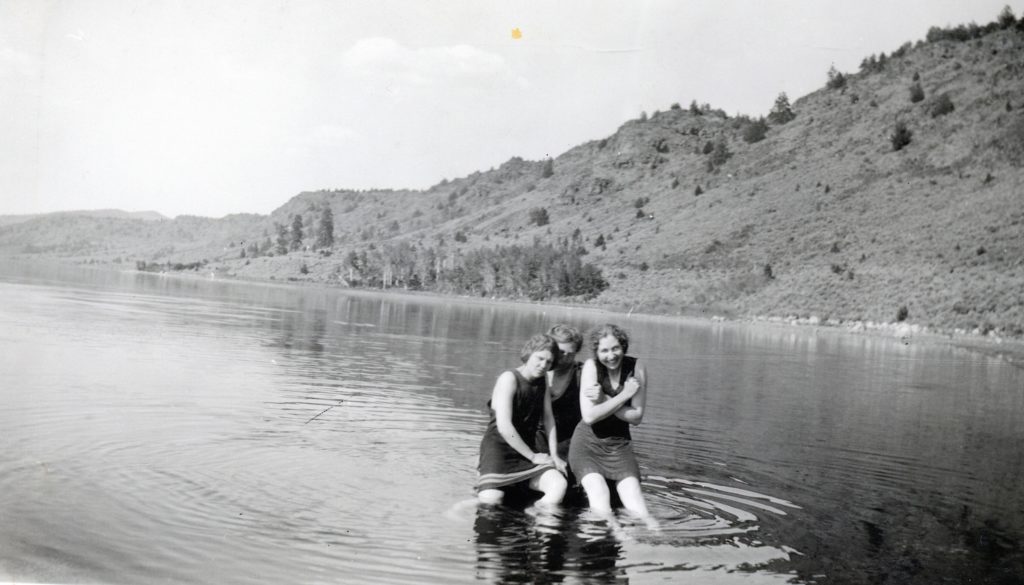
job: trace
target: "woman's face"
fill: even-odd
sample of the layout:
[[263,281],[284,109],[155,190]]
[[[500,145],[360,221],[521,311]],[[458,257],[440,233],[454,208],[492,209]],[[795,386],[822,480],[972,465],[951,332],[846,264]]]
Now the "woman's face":
[[531,353],[524,365],[523,375],[528,379],[536,379],[542,377],[552,366],[554,362],[554,358],[551,351],[545,349]]
[[618,339],[612,335],[607,335],[599,340],[596,352],[596,356],[599,362],[603,364],[606,368],[613,370],[617,369],[621,364],[624,353],[621,345]]
[[575,344],[571,342],[561,342],[557,344],[561,354],[558,360],[558,369],[564,369],[572,365],[575,361],[577,350],[577,348]]

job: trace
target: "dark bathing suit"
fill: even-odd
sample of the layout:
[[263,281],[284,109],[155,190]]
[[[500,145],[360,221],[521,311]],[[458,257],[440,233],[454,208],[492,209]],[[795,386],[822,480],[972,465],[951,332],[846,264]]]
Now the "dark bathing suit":
[[[555,467],[551,464],[537,465],[525,458],[508,444],[498,431],[494,409],[491,407],[491,417],[481,442],[478,472],[477,490],[496,489],[529,480]],[[542,427],[544,406],[544,393],[547,392],[546,380],[543,376],[532,382],[527,380],[516,370],[511,370],[517,380],[512,402],[512,423],[521,438],[526,442]]]
[[[639,467],[631,447],[630,424],[616,417],[614,413],[590,426],[581,420],[577,425],[572,437],[569,454],[569,463],[576,477],[581,478],[590,473],[597,473],[609,480],[617,481],[629,477],[640,477]],[[597,379],[603,393],[613,397],[621,391],[625,382],[635,371],[636,357],[625,356],[620,370],[619,387],[612,389],[607,370],[598,360],[594,360],[597,372]],[[626,406],[632,402],[627,400]]]

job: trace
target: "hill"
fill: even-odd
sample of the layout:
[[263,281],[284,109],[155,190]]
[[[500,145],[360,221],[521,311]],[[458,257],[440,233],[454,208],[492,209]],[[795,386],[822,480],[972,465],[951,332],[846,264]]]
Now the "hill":
[[[828,321],[904,321],[933,327],[1024,335],[1024,31],[1024,25],[1004,15],[993,25],[931,30],[928,39],[864,61],[859,73],[823,72],[823,88],[791,103],[782,95],[768,118],[730,117],[706,105],[676,106],[626,122],[611,136],[582,144],[548,161],[513,159],[494,169],[440,183],[425,191],[319,191],[298,194],[268,216],[238,215],[217,220],[183,217],[156,223],[132,219],[46,216],[0,228],[0,250],[23,257],[54,256],[97,262],[130,261],[144,268],[205,267],[225,275],[334,283],[338,285],[417,288],[490,297],[566,298],[624,310],[669,314],[703,312],[736,316],[770,316]],[[318,231],[329,222],[332,242],[317,241]]]
[[16,224],[42,217],[67,216],[111,217],[116,218],[137,219],[149,221],[158,221],[167,220],[168,218],[157,212],[153,211],[129,212],[115,209],[104,209],[102,210],[86,210],[54,212],[46,214],[4,215],[0,215],[0,226]]

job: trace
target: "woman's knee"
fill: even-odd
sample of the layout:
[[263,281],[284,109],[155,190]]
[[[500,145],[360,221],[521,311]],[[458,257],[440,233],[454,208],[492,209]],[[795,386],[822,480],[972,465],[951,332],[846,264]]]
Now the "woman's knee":
[[496,505],[502,502],[504,494],[503,490],[493,489],[486,489],[478,492],[478,499],[481,504],[488,505]]
[[601,511],[606,511],[610,510],[610,495],[606,481],[604,477],[597,473],[590,473],[579,479],[580,483],[583,487],[586,493],[591,508]]
[[639,480],[638,478],[631,476],[618,481],[616,485],[616,490],[623,505],[629,511],[639,514],[646,515],[647,511],[646,504],[644,500]]
[[555,496],[561,499],[564,495],[568,486],[566,479],[561,473],[555,470],[549,470],[537,478],[536,485],[530,485],[535,488],[549,496]]

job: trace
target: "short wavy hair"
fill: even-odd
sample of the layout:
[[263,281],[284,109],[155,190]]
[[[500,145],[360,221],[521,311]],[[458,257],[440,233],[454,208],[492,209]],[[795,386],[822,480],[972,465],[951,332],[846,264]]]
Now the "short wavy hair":
[[551,352],[553,359],[553,363],[557,362],[560,354],[557,344],[554,338],[546,334],[536,334],[528,339],[522,348],[520,355],[521,362],[525,363],[533,353],[545,350]]
[[601,339],[609,335],[614,336],[622,347],[624,355],[628,351],[629,345],[629,337],[627,332],[618,326],[613,324],[603,324],[589,330],[587,336],[591,351],[596,355],[599,343]]
[[583,342],[583,337],[577,328],[564,324],[556,324],[550,328],[547,334],[551,337],[558,343],[572,343],[577,351],[581,349]]

